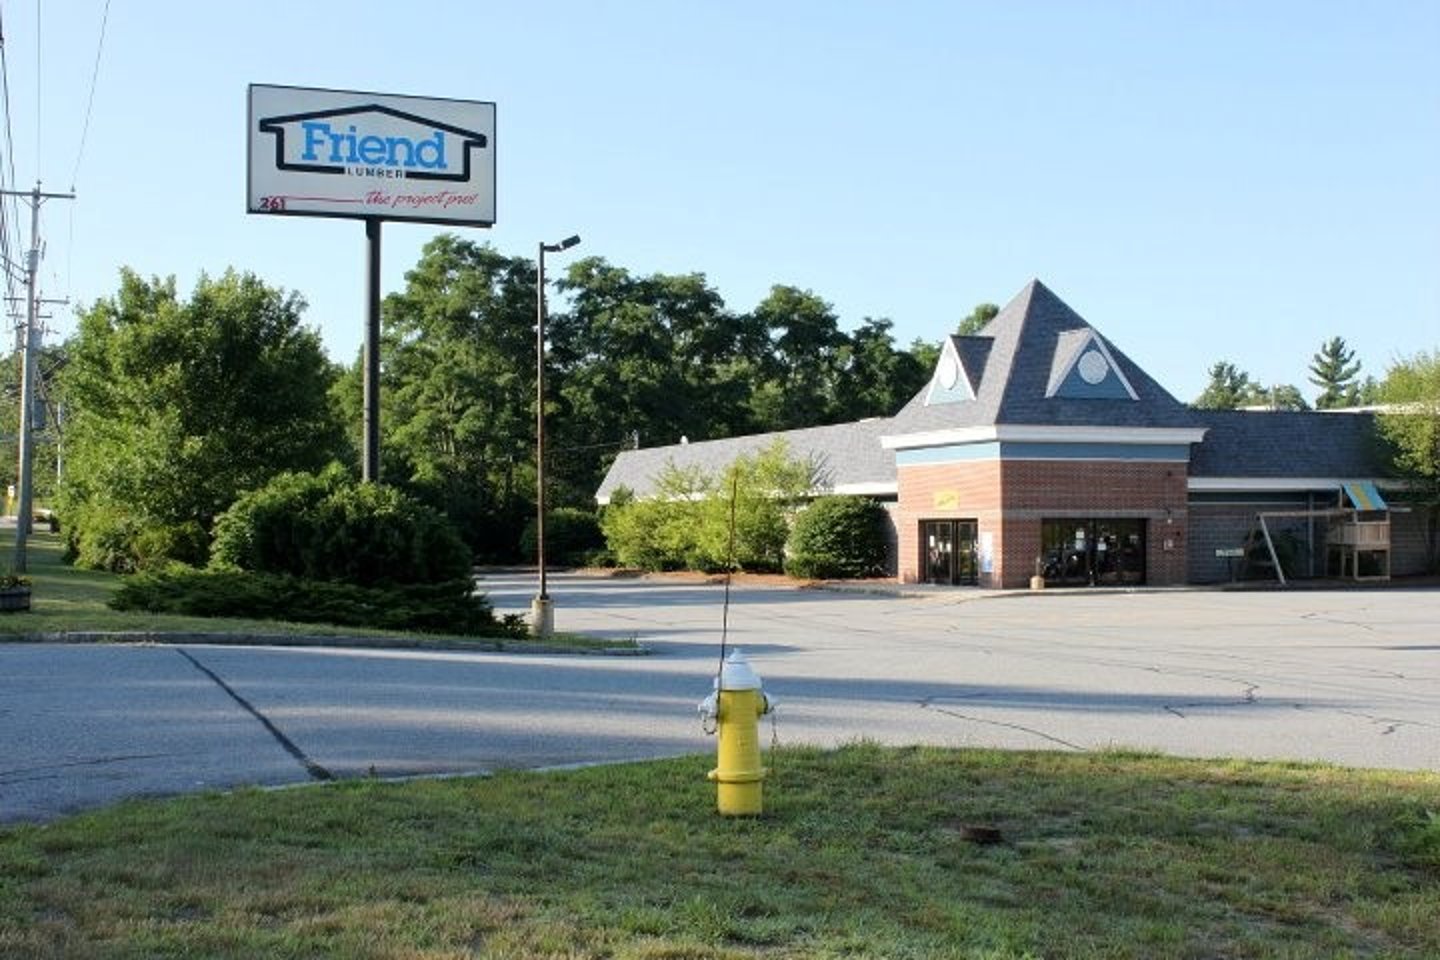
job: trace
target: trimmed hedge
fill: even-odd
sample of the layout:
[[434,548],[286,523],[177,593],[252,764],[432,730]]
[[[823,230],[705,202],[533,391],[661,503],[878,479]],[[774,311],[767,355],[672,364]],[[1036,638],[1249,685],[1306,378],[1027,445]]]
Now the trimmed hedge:
[[883,573],[886,555],[884,528],[885,510],[878,502],[858,496],[831,496],[817,499],[797,517],[790,535],[785,569],[788,574],[799,577],[832,579],[866,577]]
[[497,621],[485,596],[475,594],[470,579],[376,587],[302,579],[291,576],[232,571],[197,570],[176,565],[166,570],[141,573],[126,579],[108,603],[114,609],[210,617],[233,617],[480,636],[520,636],[524,631],[517,617]]

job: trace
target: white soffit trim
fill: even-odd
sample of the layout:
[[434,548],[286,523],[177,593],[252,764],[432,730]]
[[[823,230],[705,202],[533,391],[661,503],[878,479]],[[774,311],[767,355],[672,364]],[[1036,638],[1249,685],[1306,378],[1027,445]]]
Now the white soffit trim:
[[1188,481],[1188,490],[1195,492],[1267,492],[1297,490],[1333,490],[1337,492],[1346,484],[1370,482],[1385,490],[1409,490],[1413,485],[1407,481],[1388,478],[1358,477],[1341,478],[1329,477],[1262,478],[1254,477],[1191,477]]
[[833,489],[833,493],[845,495],[874,496],[898,493],[898,483],[893,481],[875,481],[873,482],[861,482],[845,484],[836,484]]
[[1190,477],[1188,481],[1188,490],[1196,492],[1270,492],[1296,490],[1315,490],[1319,489],[1339,491],[1344,483],[1353,481],[1329,477],[1291,477],[1287,478],[1253,477]]
[[1080,426],[996,425],[985,426],[956,428],[880,437],[882,449],[897,449],[999,441],[1026,442],[1108,443],[1165,444],[1200,443],[1208,428],[1180,428]]

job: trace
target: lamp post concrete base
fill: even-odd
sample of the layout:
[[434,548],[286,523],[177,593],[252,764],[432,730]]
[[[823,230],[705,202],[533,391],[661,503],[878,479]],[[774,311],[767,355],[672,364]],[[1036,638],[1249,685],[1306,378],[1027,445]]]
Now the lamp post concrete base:
[[533,637],[546,638],[553,634],[554,624],[554,609],[553,600],[548,597],[537,596],[532,599],[531,610],[530,633]]

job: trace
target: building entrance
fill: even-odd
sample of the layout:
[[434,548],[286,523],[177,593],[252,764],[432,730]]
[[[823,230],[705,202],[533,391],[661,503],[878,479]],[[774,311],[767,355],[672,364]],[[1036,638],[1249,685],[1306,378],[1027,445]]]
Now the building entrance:
[[972,585],[978,583],[977,540],[978,520],[931,520],[921,521],[920,538],[921,551],[920,566],[923,582],[950,585],[961,584]]
[[1043,573],[1047,586],[1099,585],[1104,586],[1137,585],[1145,583],[1146,523],[1143,519],[1113,518],[1062,518],[1042,520],[1042,551]]

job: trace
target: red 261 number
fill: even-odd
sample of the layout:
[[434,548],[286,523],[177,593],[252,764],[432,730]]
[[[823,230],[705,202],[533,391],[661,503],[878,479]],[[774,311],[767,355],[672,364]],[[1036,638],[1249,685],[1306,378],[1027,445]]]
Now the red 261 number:
[[260,198],[260,210],[266,212],[284,211],[286,205],[284,196],[266,196]]

